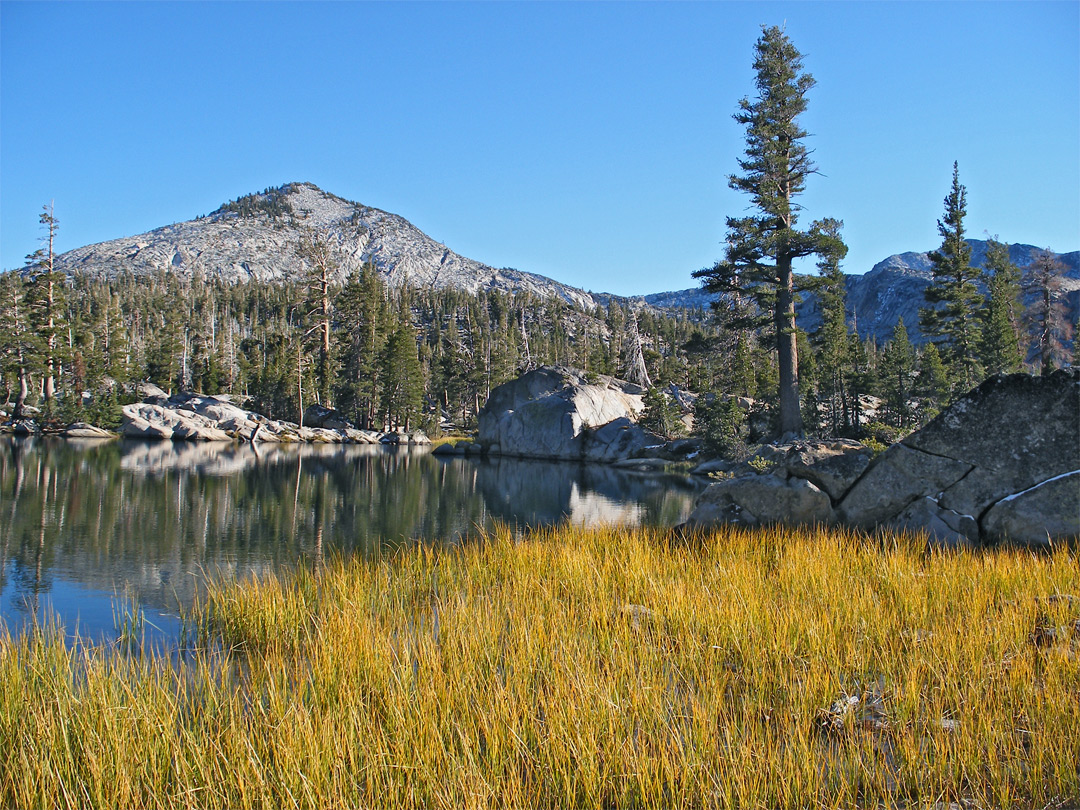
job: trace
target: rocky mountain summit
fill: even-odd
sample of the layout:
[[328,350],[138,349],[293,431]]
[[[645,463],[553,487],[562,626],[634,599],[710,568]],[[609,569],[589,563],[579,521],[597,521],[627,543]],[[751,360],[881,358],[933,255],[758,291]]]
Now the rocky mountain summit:
[[500,270],[459,255],[428,236],[400,216],[337,197],[309,183],[294,183],[231,201],[205,217],[161,227],[144,234],[81,247],[57,256],[57,268],[65,273],[107,277],[129,272],[136,276],[167,272],[189,277],[200,274],[235,282],[248,280],[271,281],[297,280],[304,274],[304,261],[297,256],[295,247],[305,230],[314,230],[333,244],[340,262],[339,282],[366,262],[372,262],[392,286],[408,285],[417,288],[450,288],[470,291],[528,292],[586,307],[598,304],[591,294],[539,275],[506,268]]
[[[861,338],[875,337],[880,343],[889,340],[898,319],[902,317],[911,340],[915,343],[923,342],[918,316],[919,308],[925,306],[924,292],[931,282],[931,263],[927,252],[907,252],[891,256],[876,264],[870,271],[860,275],[846,275],[847,304],[849,316],[855,323]],[[647,295],[641,300],[652,306],[668,308],[708,308],[715,297],[698,287],[685,290]],[[1056,255],[1065,268],[1064,282],[1074,314],[1080,310],[1080,251]],[[809,332],[816,330],[821,320],[814,294],[809,294],[796,306],[797,325]],[[1040,251],[1036,246],[1023,244],[1009,245],[1010,260],[1021,269],[1030,265]],[[971,239],[967,242],[972,248],[972,266],[981,267],[985,264],[988,241]]]

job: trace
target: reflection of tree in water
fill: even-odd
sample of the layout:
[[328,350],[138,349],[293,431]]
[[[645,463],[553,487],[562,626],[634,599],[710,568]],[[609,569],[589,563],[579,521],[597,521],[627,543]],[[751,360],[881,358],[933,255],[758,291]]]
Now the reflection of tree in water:
[[242,577],[309,560],[317,564],[336,555],[373,555],[384,549],[417,542],[460,542],[496,518],[510,523],[543,525],[601,506],[608,512],[639,514],[644,522],[678,522],[691,497],[674,489],[675,483],[598,467],[508,460],[439,459],[423,449],[367,446],[263,446],[117,442],[82,444],[58,440],[0,438],[0,592],[6,612],[15,601],[53,591],[55,609],[65,615],[53,582],[73,583],[101,594],[130,595],[152,610],[171,611],[191,599],[205,574]]

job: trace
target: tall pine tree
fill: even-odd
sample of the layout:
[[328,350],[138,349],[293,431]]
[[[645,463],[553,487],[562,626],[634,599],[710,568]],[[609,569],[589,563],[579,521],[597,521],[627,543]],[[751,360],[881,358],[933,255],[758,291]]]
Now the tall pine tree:
[[971,265],[971,246],[965,241],[963,221],[966,215],[966,189],[958,180],[958,164],[954,162],[951,191],[944,200],[945,216],[936,223],[943,242],[938,250],[930,253],[932,281],[925,291],[925,299],[929,306],[920,310],[920,324],[924,333],[938,346],[955,390],[966,391],[981,379],[980,351],[981,325],[979,313],[984,300],[976,285],[981,273]]
[[988,243],[985,270],[988,293],[982,336],[982,360],[987,374],[1019,372],[1023,360],[1020,344],[1020,270],[1010,261],[1008,245],[991,238]]
[[794,308],[797,285],[792,263],[800,257],[837,251],[838,236],[826,234],[818,226],[804,231],[797,228],[799,207],[795,199],[804,191],[807,176],[816,170],[804,141],[808,134],[797,121],[807,107],[807,94],[816,83],[811,75],[802,71],[802,55],[779,27],[765,28],[755,47],[756,99],[743,98],[734,119],[746,128],[746,153],[739,161],[742,174],[729,177],[729,186],[750,195],[757,215],[727,218],[727,248],[725,258],[712,267],[695,272],[709,292],[750,297],[763,314],[756,322],[771,322],[775,336],[779,378],[779,429],[782,434],[802,434],[803,427],[798,382],[798,360]]
[[30,321],[42,342],[43,362],[42,400],[46,407],[50,407],[55,394],[55,380],[64,358],[64,346],[60,339],[65,327],[65,275],[55,269],[55,253],[54,248],[58,225],[53,204],[44,205],[38,220],[45,230],[45,234],[42,238],[43,246],[27,257],[30,273],[26,299],[30,315]]

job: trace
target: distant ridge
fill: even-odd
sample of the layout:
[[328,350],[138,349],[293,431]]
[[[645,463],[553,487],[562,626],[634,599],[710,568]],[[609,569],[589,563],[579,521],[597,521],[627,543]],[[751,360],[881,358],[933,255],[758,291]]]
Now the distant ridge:
[[[889,256],[863,275],[846,275],[848,317],[855,322],[862,338],[875,337],[880,343],[889,339],[898,320],[902,317],[912,342],[919,343],[926,341],[919,328],[918,309],[925,306],[924,291],[931,281],[931,263],[927,252],[907,252]],[[708,309],[715,297],[699,288],[644,295],[641,300],[652,306],[664,308]],[[1056,255],[1065,267],[1066,288],[1069,292],[1074,315],[1080,308],[1080,251]],[[810,294],[796,307],[797,321],[800,328],[812,333],[821,323],[815,295]],[[1009,249],[1011,262],[1022,268],[1030,265],[1041,249],[1028,244],[1012,244]],[[972,246],[972,264],[981,268],[985,262],[988,241],[971,239],[966,241]]]

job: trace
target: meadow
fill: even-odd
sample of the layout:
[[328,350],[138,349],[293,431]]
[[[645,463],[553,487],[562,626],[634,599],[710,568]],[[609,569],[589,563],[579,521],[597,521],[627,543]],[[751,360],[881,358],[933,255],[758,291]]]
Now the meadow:
[[1039,808],[1075,805],[1080,795],[1080,570],[1075,550],[930,551],[923,538],[823,528],[722,529],[688,536],[666,530],[560,528],[522,534],[503,528],[456,547],[421,546],[373,560],[341,560],[253,581],[214,584],[186,615],[181,654],[140,647],[136,619],[112,647],[66,643],[59,628],[0,638],[0,805],[23,807],[740,807],[927,807],[956,801],[967,807]]

